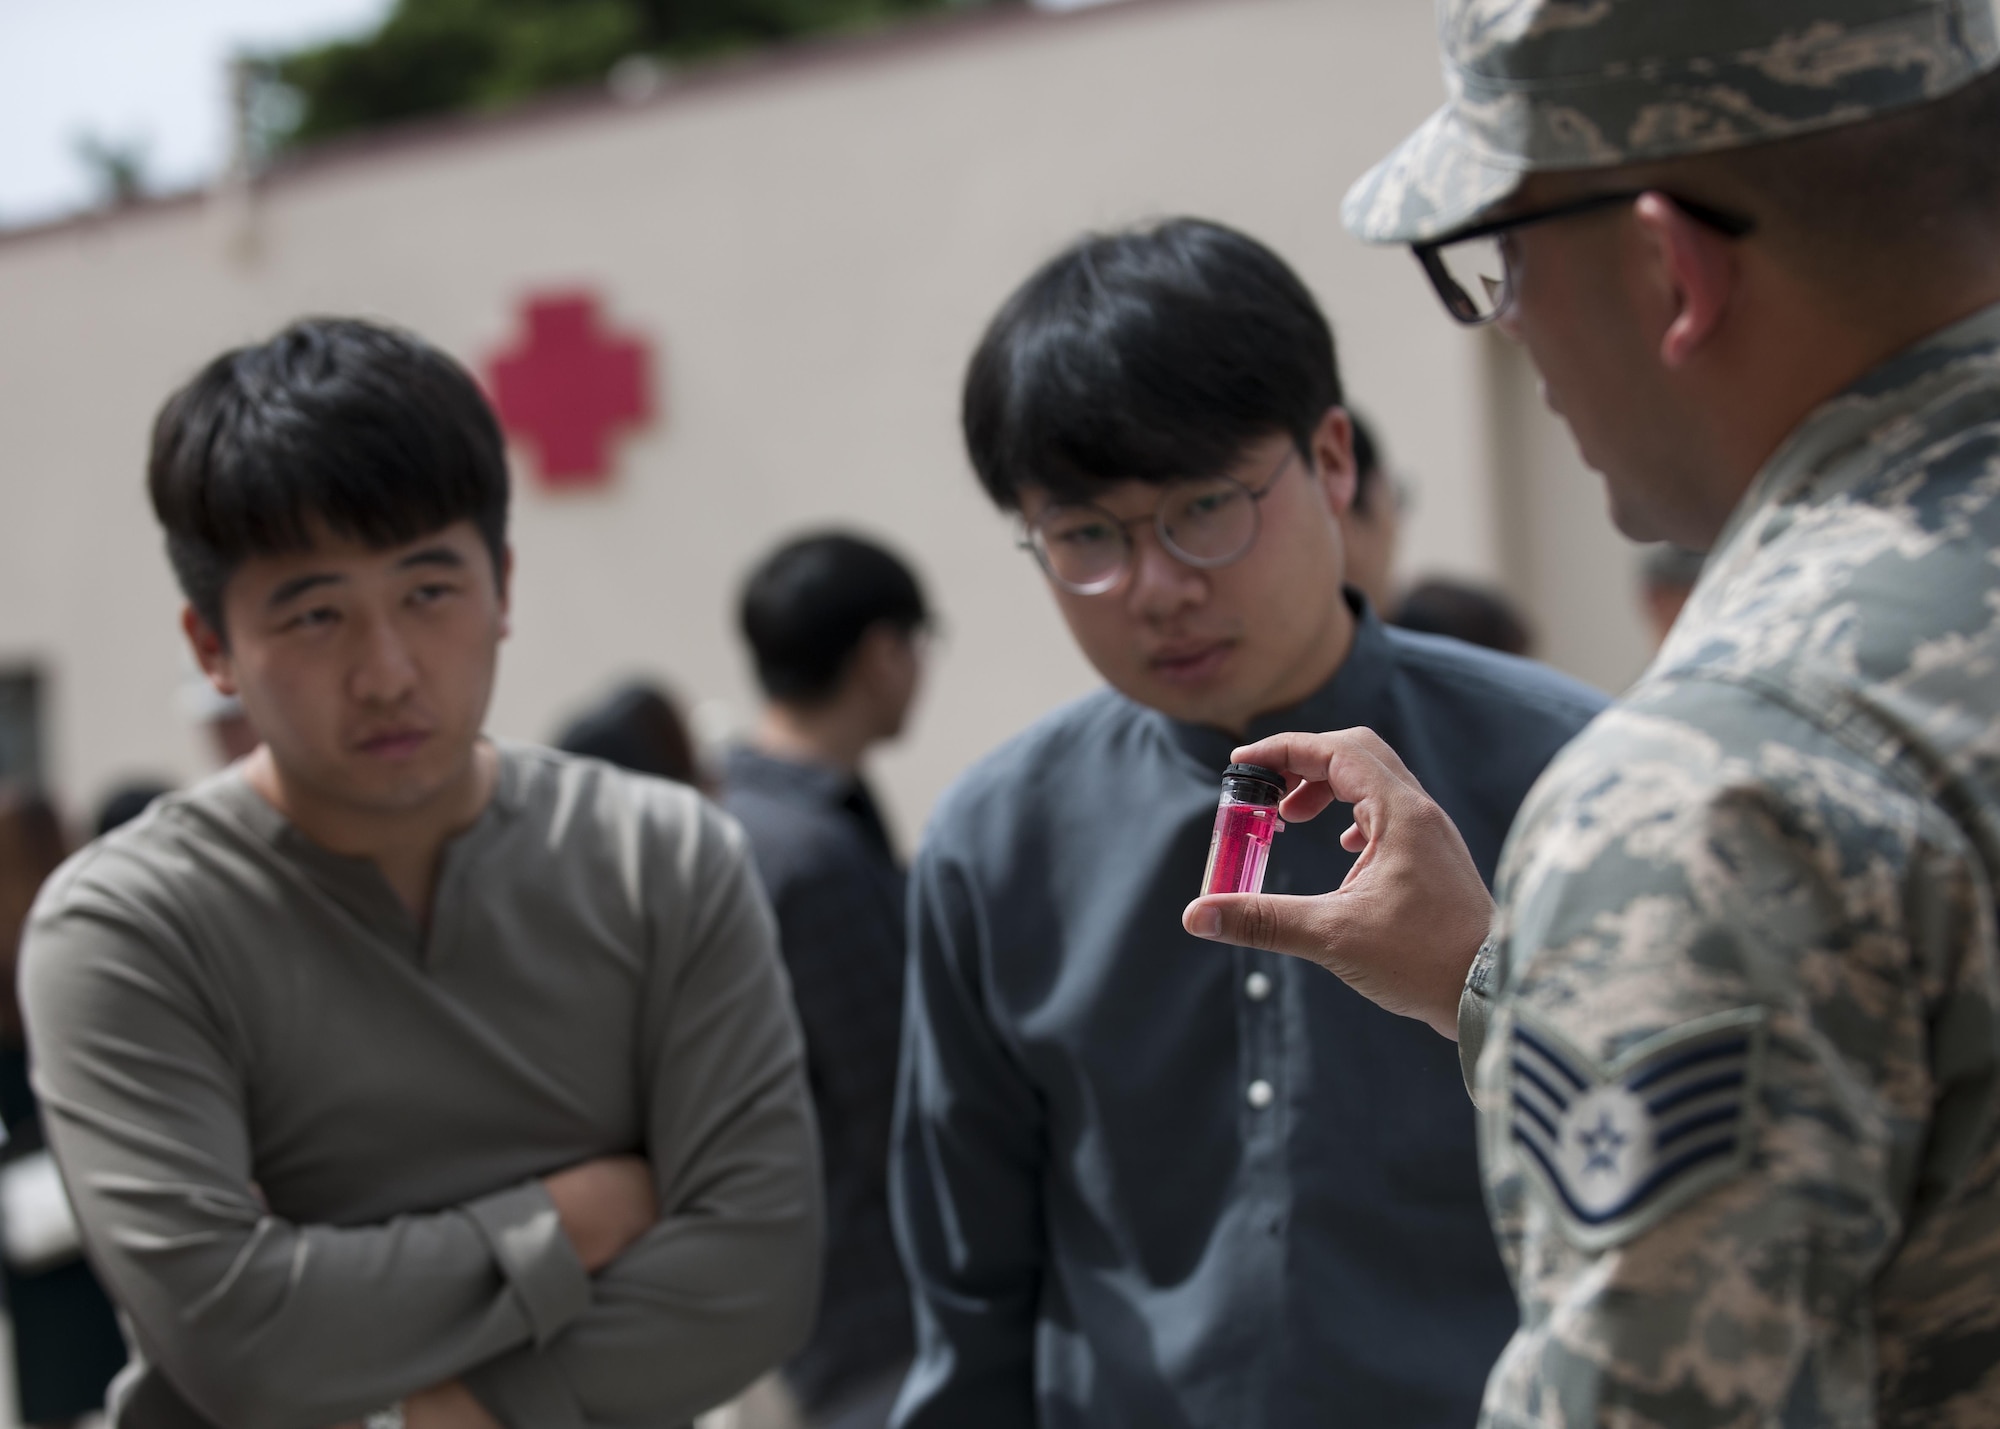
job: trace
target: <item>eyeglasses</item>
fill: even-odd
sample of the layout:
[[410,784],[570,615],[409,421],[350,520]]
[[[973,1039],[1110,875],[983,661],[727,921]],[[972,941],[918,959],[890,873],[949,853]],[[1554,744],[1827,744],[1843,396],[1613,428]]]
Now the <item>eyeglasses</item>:
[[1019,545],[1032,551],[1045,573],[1059,587],[1079,595],[1101,594],[1117,586],[1132,567],[1134,546],[1130,528],[1152,522],[1163,548],[1182,563],[1201,569],[1216,569],[1240,560],[1255,544],[1260,528],[1260,504],[1299,453],[1292,447],[1256,491],[1227,475],[1168,482],[1152,515],[1123,520],[1093,502],[1049,505],[1027,526]]
[[1644,189],[1595,194],[1546,209],[1497,220],[1457,232],[1439,240],[1411,245],[1448,312],[1460,323],[1474,327],[1493,322],[1510,310],[1514,295],[1506,235],[1516,229],[1630,203],[1649,193],[1658,193],[1691,218],[1731,238],[1745,237],[1755,229],[1754,220],[1659,190]]

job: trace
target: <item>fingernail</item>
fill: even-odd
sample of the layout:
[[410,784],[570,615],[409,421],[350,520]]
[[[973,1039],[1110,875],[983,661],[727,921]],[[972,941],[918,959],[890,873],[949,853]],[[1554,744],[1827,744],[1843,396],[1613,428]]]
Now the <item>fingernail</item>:
[[1193,935],[1206,938],[1215,938],[1221,933],[1221,920],[1219,912],[1212,907],[1199,906],[1192,909],[1185,919],[1185,927]]

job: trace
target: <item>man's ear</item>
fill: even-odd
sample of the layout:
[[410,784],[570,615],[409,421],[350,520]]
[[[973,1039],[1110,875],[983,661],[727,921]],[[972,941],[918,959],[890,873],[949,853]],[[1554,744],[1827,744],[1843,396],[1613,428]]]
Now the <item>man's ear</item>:
[[855,685],[865,685],[874,697],[903,688],[903,673],[914,654],[914,635],[895,621],[886,619],[869,626],[850,658],[849,677]]
[[194,656],[204,674],[221,694],[235,698],[239,693],[233,676],[233,663],[225,639],[190,605],[185,605],[181,614],[181,626]]
[[896,644],[904,637],[892,621],[882,620],[869,626],[856,646],[852,658],[853,667],[872,685],[881,683],[893,665],[897,654]]
[[1660,359],[1671,371],[1685,367],[1713,337],[1722,324],[1735,293],[1739,269],[1734,241],[1700,222],[1662,194],[1649,192],[1637,200],[1634,210],[1662,296],[1670,306],[1670,319],[1660,341]]
[[1313,462],[1313,475],[1324,491],[1331,509],[1337,516],[1346,514],[1352,507],[1358,487],[1358,478],[1353,453],[1353,423],[1344,407],[1336,405],[1328,409],[1312,435],[1309,452]]

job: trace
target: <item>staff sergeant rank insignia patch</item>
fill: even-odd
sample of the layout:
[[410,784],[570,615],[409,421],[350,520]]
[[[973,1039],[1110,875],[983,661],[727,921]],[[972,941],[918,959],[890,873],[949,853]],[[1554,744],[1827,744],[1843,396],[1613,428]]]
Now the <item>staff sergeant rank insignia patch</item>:
[[1744,1167],[1751,1149],[1750,1123],[1764,1050],[1765,1008],[1746,1008],[1705,1017],[1645,1039],[1605,1066],[1588,1057],[1528,1010],[1516,1008],[1511,1036],[1508,1115],[1511,1138],[1554,1207],[1565,1235],[1583,1250],[1601,1249],[1628,1240]]

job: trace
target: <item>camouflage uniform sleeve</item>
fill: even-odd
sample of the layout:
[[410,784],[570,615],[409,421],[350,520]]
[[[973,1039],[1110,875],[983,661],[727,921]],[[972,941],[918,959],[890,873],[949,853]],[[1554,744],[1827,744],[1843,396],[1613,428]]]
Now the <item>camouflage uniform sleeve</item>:
[[[1875,1425],[1878,1375],[1972,1370],[1972,1366],[1889,1364],[1909,1342],[1991,1347],[2000,1310],[1955,1299],[1965,1323],[1927,1337],[1885,1331],[1884,1267],[1927,1234],[1929,1212],[1960,1191],[1991,1106],[1996,1067],[1993,896],[1968,840],[1931,791],[1889,772],[1878,747],[1814,713],[1748,687],[1693,681],[1655,688],[1601,720],[1562,757],[1530,798],[1502,866],[1493,1016],[1478,1066],[1482,1153],[1497,1232],[1520,1295],[1523,1323],[1491,1375],[1483,1424],[1498,1429],[1553,1426]],[[2000,1212],[1984,1222],[2000,1242]]]

